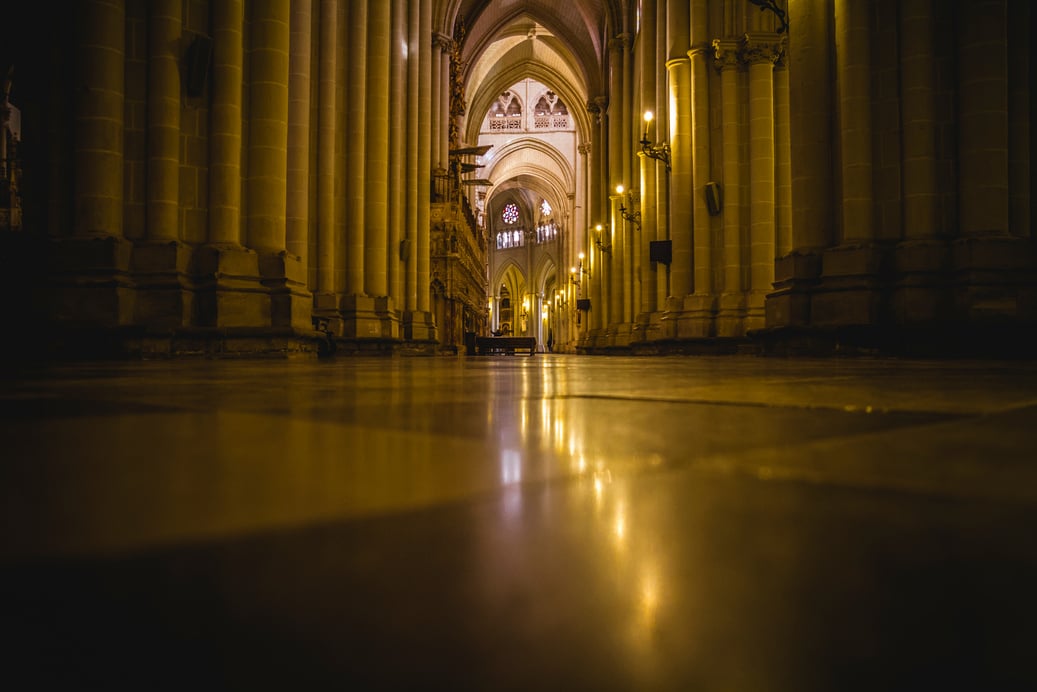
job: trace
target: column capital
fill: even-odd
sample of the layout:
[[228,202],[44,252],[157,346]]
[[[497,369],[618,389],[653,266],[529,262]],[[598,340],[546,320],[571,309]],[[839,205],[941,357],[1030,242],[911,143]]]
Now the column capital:
[[741,42],[734,39],[715,39],[712,43],[714,54],[715,65],[718,71],[722,71],[730,69],[736,69],[739,67],[741,58]]
[[626,33],[622,33],[614,37],[608,41],[608,47],[609,51],[629,50],[632,44],[632,38],[630,34]]
[[444,52],[452,52],[454,45],[454,41],[452,37],[440,32],[433,32],[432,39],[433,46],[440,49]]
[[766,63],[775,64],[781,57],[784,51],[784,39],[782,35],[771,32],[754,32],[745,34],[741,43],[742,59],[749,64]]
[[588,155],[591,151],[591,144],[587,143],[582,143],[578,145],[578,153],[582,155]]

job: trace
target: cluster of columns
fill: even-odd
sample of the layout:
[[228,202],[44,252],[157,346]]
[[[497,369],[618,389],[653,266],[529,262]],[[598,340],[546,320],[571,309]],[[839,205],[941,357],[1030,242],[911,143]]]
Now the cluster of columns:
[[[66,265],[65,290],[59,294],[58,311],[69,313],[84,303],[93,304],[95,322],[163,328],[259,328],[311,334],[315,315],[341,338],[432,340],[436,336],[430,310],[430,193],[433,165],[445,166],[448,148],[450,41],[433,41],[432,0],[403,0],[399,2],[324,0],[211,0],[206,18],[191,27],[180,0],[161,0],[128,10],[126,0],[83,0],[74,63],[74,226],[64,243],[96,248],[89,266]],[[124,143],[136,100],[146,101],[143,147],[127,148]],[[195,94],[181,81],[198,59],[207,83]],[[188,145],[188,121],[207,120],[200,152]],[[146,80],[127,81],[127,63],[144,60]],[[124,172],[140,164],[146,172],[144,185],[127,184]],[[146,28],[146,54],[136,57],[131,36]],[[143,221],[126,222],[126,208],[143,205]],[[202,220],[183,211],[193,204],[205,209]],[[203,180],[200,190],[181,188],[182,180]],[[97,247],[103,248],[105,272],[97,272]]]
[[[710,0],[647,0],[642,3],[637,36],[621,33],[608,45],[609,100],[600,110],[606,150],[598,163],[604,166],[598,179],[608,206],[601,234],[590,228],[587,241],[600,274],[593,287],[601,294],[584,344],[588,350],[636,345],[645,342],[724,337],[740,338],[765,324],[765,298],[773,289],[775,256],[791,248],[791,183],[788,72],[783,61],[786,38],[773,30],[774,18],[756,16],[738,3],[725,3],[724,26],[710,25]],[[721,207],[711,212],[706,190],[710,183],[723,193],[716,198]],[[652,242],[662,244],[669,261],[652,261]],[[650,123],[641,121],[645,110],[654,113]]]
[[[792,35],[778,31],[777,16],[738,0],[644,0],[634,36],[619,27],[607,55],[608,97],[597,110],[602,122],[600,169],[590,200],[605,220],[601,236],[589,227],[593,310],[583,347],[590,352],[662,341],[739,339],[788,327],[867,327],[969,323],[991,319],[1037,321],[1033,258],[1022,241],[1031,238],[1031,106],[1026,85],[1034,53],[1026,27],[1032,26],[1029,5],[1002,0],[971,0],[955,8],[927,0],[913,0],[875,7],[850,0],[799,0],[786,4]],[[670,264],[650,261],[651,241],[667,241]],[[641,151],[640,138],[648,137],[650,152],[668,146],[669,165]],[[656,113],[652,131],[638,122],[644,110]],[[618,182],[636,189],[616,195]]]

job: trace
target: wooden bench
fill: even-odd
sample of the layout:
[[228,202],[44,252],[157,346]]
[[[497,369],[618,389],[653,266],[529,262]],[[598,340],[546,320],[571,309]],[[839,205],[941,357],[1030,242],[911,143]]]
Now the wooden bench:
[[516,351],[528,352],[529,357],[536,354],[536,337],[509,336],[493,337],[480,336],[475,338],[476,355],[490,355],[494,354],[515,355]]

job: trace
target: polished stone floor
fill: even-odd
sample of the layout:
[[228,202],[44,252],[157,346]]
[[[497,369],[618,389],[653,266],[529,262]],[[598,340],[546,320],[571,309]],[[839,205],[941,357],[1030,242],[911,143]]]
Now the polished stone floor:
[[67,364],[5,371],[0,383],[0,588],[3,594],[0,686],[7,690],[389,689],[510,690],[1037,690],[1037,361],[787,360],[746,356],[637,358],[541,355],[531,358],[462,356]]

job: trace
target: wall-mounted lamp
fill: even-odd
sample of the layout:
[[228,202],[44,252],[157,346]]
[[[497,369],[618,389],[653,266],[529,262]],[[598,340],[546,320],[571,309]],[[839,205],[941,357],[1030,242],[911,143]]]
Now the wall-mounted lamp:
[[581,284],[582,276],[585,274],[589,276],[590,272],[584,269],[583,262],[585,256],[583,252],[579,252],[579,264],[570,268],[570,273],[569,282],[579,290]]
[[596,231],[595,244],[602,253],[611,254],[611,245],[603,241],[604,233],[606,227],[601,224],[597,224],[595,228]]
[[[626,220],[635,224],[640,231],[641,226],[641,212],[638,210],[632,211],[628,211],[622,201],[619,208],[620,215]],[[619,195],[623,195],[625,190],[624,186],[621,184],[616,186],[616,193]],[[627,199],[632,205],[635,200],[632,193],[627,192]]]
[[648,137],[650,126],[654,116],[651,110],[644,113],[645,127],[644,133],[640,142],[642,151],[646,157],[661,161],[665,164],[667,171],[671,171],[670,149],[669,144],[665,142],[657,143],[652,143]]

